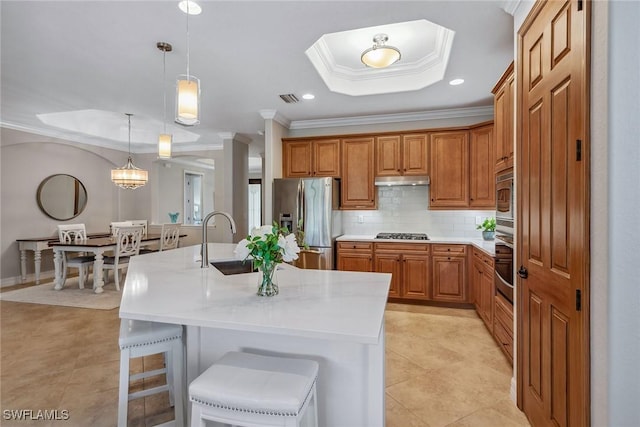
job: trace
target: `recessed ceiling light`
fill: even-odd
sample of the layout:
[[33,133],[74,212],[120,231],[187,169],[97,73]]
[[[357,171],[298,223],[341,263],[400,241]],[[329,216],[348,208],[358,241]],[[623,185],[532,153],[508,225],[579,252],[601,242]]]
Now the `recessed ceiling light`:
[[192,0],[184,0],[179,2],[179,7],[182,12],[187,13],[191,15],[199,15],[202,11],[202,10],[199,4]]
[[311,100],[315,98],[315,95],[314,95],[310,93],[307,93],[302,95],[302,98],[306,100]]
[[459,85],[464,83],[464,79],[457,78],[459,79],[454,79],[449,82],[450,85],[454,86]]

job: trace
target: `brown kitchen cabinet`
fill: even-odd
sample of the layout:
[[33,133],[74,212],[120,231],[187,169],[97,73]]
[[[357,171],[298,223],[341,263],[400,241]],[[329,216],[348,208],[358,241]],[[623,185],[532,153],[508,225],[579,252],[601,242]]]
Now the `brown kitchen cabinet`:
[[466,267],[467,263],[466,252],[467,252],[466,245],[454,245],[432,244],[432,271],[431,296],[432,301],[463,303],[469,302],[469,298],[467,288],[467,278]]
[[493,308],[495,291],[494,278],[494,261],[492,257],[486,254],[477,248],[473,248],[472,277],[472,284],[475,294],[474,298],[477,312],[482,319],[489,330],[493,332]]
[[492,91],[494,95],[494,118],[496,146],[495,153],[495,172],[499,172],[513,167],[514,161],[514,141],[513,137],[514,125],[514,108],[515,100],[514,77],[514,63],[512,62],[500,79]]
[[428,175],[428,136],[425,132],[415,134],[391,135],[380,136],[376,137],[375,146],[376,169],[375,176],[425,175]]
[[341,209],[376,209],[376,190],[374,184],[374,137],[355,137],[353,138],[346,138],[341,140],[341,175],[342,179],[341,198]]
[[470,137],[469,146],[469,207],[475,209],[488,209],[495,210],[496,206],[495,173],[494,163],[495,153],[494,124],[490,124],[473,128],[469,132]]
[[388,296],[410,299],[429,299],[430,277],[430,245],[414,243],[376,243],[374,247],[374,268],[376,272],[392,273],[391,289]]
[[430,208],[467,208],[469,203],[469,134],[467,130],[437,132],[430,134],[430,172],[431,176],[430,193]]
[[373,260],[373,243],[357,241],[341,241],[337,243],[337,269],[344,271],[353,271],[370,272],[374,271]]
[[494,338],[508,359],[513,365],[513,306],[501,294],[497,293],[493,298],[494,308],[494,317],[493,332]]
[[328,139],[300,140],[283,140],[283,177],[288,178],[315,177],[340,177],[340,139]]

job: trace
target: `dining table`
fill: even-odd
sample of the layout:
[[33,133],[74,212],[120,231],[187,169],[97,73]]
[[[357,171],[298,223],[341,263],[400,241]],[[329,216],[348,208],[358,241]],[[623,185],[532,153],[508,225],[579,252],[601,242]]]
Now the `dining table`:
[[[105,252],[116,250],[117,242],[114,236],[108,236],[104,237],[92,237],[82,240],[66,243],[61,242],[58,240],[49,242],[49,246],[53,248],[54,256],[55,280],[54,290],[62,290],[64,286],[63,262],[64,256],[64,252],[79,252],[90,253],[95,255],[93,266],[93,289],[96,294],[104,293],[104,278],[103,274],[104,258]],[[160,241],[162,234],[149,234],[141,238],[141,246],[148,245]],[[180,238],[187,235],[181,234]]]

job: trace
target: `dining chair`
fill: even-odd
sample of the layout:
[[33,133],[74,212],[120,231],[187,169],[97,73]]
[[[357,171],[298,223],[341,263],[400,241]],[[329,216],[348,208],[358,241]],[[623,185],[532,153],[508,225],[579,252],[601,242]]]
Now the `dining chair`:
[[104,264],[103,266],[105,282],[108,280],[108,271],[113,269],[116,289],[120,290],[119,284],[120,280],[121,270],[127,267],[130,257],[139,254],[143,231],[143,226],[123,226],[118,228],[116,236],[116,247],[114,257],[104,257]]
[[[79,288],[84,289],[85,281],[89,274],[89,270],[95,259],[94,255],[86,255],[82,254],[75,256],[70,256],[67,251],[62,252],[63,256],[62,280],[63,286],[66,281],[67,275],[67,268],[69,267],[78,269],[79,279]],[[66,243],[72,243],[86,240],[87,238],[85,224],[66,224],[62,225],[57,225],[59,242]]]
[[174,249],[178,248],[180,229],[182,224],[178,223],[162,223],[161,237],[159,251]]
[[127,222],[132,223],[130,224],[135,226],[139,225],[142,225],[143,227],[143,237],[146,237],[148,233],[148,221],[146,220],[127,220]]
[[124,227],[129,227],[135,225],[130,221],[121,221],[119,222],[111,222],[110,225],[111,234],[114,238],[115,237],[117,233],[119,228]]
[[305,269],[324,269],[324,259],[322,256],[322,252],[316,250],[308,249],[301,249],[298,255],[298,259],[296,265],[297,267]]

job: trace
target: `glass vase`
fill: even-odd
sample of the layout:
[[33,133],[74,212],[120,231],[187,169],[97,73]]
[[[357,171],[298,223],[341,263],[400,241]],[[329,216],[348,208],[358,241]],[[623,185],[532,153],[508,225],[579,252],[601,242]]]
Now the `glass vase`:
[[259,267],[260,273],[260,281],[257,293],[258,296],[265,296],[269,297],[277,295],[279,292],[278,286],[275,280],[275,274],[277,267],[277,263],[264,263]]

